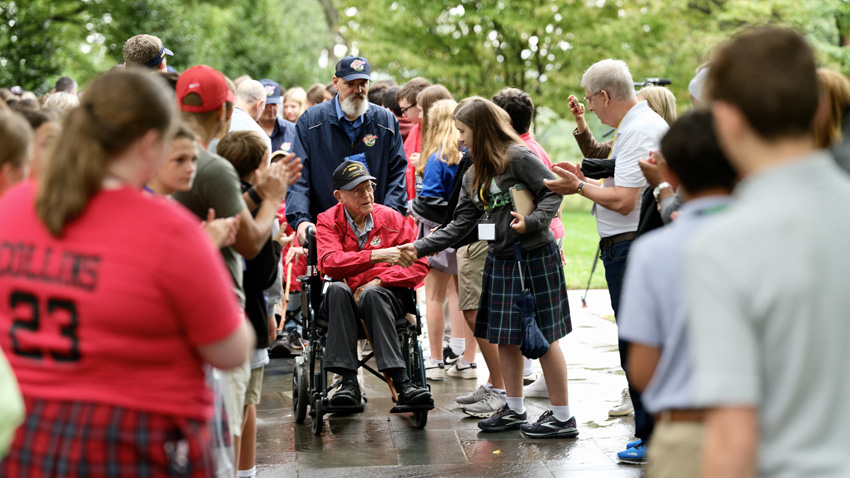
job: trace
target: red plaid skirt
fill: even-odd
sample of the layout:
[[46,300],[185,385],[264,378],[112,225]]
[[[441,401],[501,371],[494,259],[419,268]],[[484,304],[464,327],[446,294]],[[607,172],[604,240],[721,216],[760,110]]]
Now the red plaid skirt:
[[73,478],[121,477],[211,477],[214,471],[211,449],[209,425],[200,420],[132,410],[116,406],[86,402],[25,398],[27,418],[17,431],[8,456],[0,464],[0,477],[16,478],[55,477]]

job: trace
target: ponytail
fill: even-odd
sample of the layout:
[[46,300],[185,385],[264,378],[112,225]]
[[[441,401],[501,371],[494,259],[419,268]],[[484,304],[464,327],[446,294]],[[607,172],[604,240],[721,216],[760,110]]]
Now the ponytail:
[[171,128],[174,108],[165,82],[154,75],[126,69],[113,71],[93,80],[80,106],[72,109],[64,121],[63,130],[56,143],[53,153],[44,166],[36,198],[36,212],[50,233],[55,236],[61,236],[66,225],[82,214],[91,198],[100,191],[109,163],[150,130],[165,132]]

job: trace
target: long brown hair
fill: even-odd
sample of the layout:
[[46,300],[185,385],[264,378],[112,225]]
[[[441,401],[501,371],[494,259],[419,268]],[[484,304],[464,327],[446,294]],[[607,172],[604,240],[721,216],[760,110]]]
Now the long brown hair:
[[62,132],[56,142],[53,156],[44,166],[36,199],[36,212],[52,235],[60,237],[66,224],[79,216],[85,209],[89,200],[100,191],[107,167],[112,160],[151,130],[169,134],[175,116],[173,102],[167,86],[160,77],[144,72],[129,69],[116,69],[97,78],[90,85],[79,107],[72,109],[65,119]]
[[458,103],[451,99],[443,99],[433,104],[428,113],[429,129],[423,141],[423,148],[416,166],[416,173],[422,176],[429,157],[435,153],[439,153],[439,159],[449,165],[459,164],[461,157],[459,146],[459,135],[454,123],[453,115]]
[[[473,197],[483,188],[488,187],[491,181],[505,172],[508,166],[508,148],[515,145],[520,146],[524,144],[511,126],[509,117],[506,112],[489,100],[479,97],[472,97],[462,102],[455,114],[455,119],[469,128],[472,134],[471,152],[474,169],[469,195]],[[487,205],[488,197],[486,192],[480,196],[482,200]]]

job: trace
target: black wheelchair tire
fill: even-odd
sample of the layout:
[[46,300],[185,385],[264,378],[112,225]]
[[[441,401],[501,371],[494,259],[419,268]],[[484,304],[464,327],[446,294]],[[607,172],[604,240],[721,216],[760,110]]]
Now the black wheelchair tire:
[[323,427],[323,419],[322,400],[321,396],[317,396],[314,400],[313,407],[312,406],[313,412],[312,423],[311,428],[314,435],[319,436],[321,435]]
[[415,427],[419,429],[423,429],[426,427],[428,415],[428,410],[423,410],[421,411],[417,411],[413,413],[411,417],[412,423]]
[[293,410],[296,424],[303,424],[307,415],[308,399],[308,380],[306,367],[306,363],[297,364],[292,376],[292,392]]

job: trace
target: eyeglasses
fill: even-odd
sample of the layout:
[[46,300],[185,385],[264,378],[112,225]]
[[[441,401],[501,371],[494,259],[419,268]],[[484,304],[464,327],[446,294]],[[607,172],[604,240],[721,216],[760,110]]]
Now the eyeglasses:
[[590,97],[586,96],[584,97],[584,101],[585,103],[589,103],[591,99],[600,94],[603,90],[601,90],[597,92],[589,96]]
[[416,106],[417,103],[415,102],[413,103],[407,107],[403,108],[400,108],[401,111],[403,115],[411,108],[415,106]]
[[364,188],[359,188],[350,190],[346,192],[354,196],[360,197],[364,197],[374,192],[375,188],[375,184],[371,182]]

